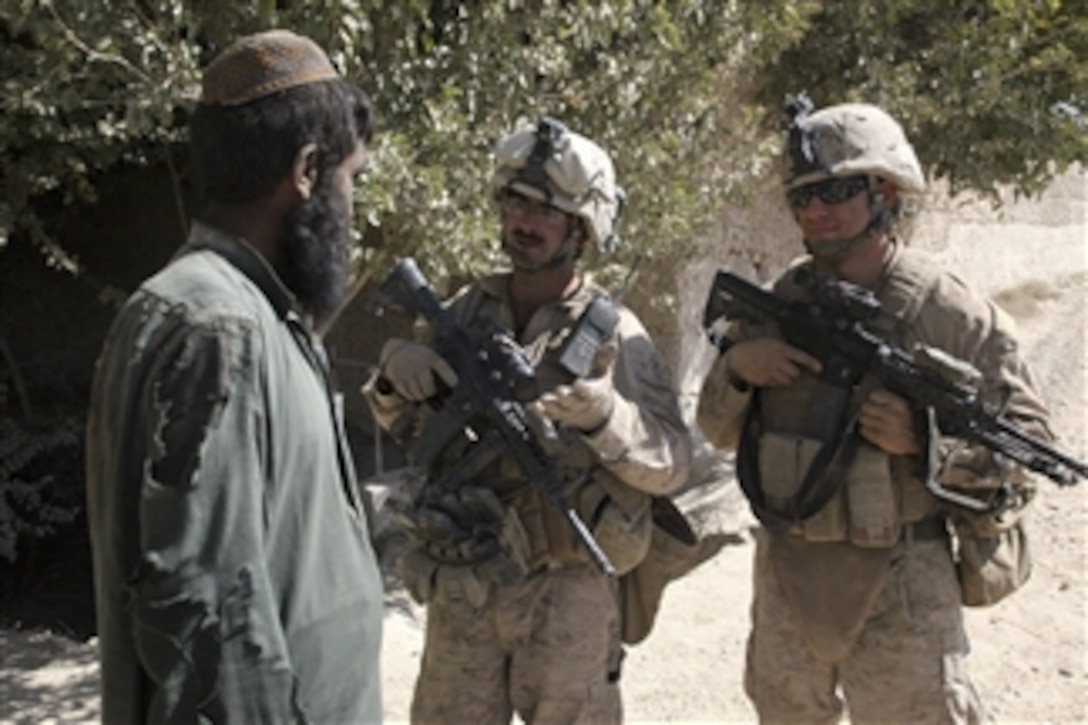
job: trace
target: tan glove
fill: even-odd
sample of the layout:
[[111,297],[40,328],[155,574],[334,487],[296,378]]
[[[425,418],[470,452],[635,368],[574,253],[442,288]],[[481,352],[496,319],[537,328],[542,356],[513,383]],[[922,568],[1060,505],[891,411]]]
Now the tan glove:
[[413,341],[396,338],[392,338],[384,344],[380,357],[381,375],[388,380],[398,394],[410,401],[420,402],[433,396],[439,391],[435,376],[448,386],[453,387],[458,381],[457,375],[447,362],[427,345]]
[[592,432],[602,427],[607,421],[613,409],[615,390],[612,377],[612,366],[617,350],[615,345],[605,345],[598,351],[590,376],[577,380],[572,385],[561,385],[539,397],[536,404],[541,415],[558,423],[562,423],[584,432]]

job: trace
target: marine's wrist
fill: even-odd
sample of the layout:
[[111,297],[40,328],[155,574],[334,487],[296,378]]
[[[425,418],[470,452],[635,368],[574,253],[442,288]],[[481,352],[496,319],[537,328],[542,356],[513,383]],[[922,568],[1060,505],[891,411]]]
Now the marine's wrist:
[[724,374],[727,381],[732,388],[739,392],[746,392],[751,389],[751,385],[743,378],[736,373],[732,366],[729,351],[723,353],[721,363],[724,369]]

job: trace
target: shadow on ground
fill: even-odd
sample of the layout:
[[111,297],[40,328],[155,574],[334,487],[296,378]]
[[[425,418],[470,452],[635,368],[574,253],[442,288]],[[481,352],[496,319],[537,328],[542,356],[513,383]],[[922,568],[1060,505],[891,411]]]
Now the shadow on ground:
[[64,722],[89,721],[98,719],[98,698],[99,678],[94,643],[79,643],[48,632],[0,629],[0,650],[3,654],[0,670],[0,723],[38,723],[50,720]]

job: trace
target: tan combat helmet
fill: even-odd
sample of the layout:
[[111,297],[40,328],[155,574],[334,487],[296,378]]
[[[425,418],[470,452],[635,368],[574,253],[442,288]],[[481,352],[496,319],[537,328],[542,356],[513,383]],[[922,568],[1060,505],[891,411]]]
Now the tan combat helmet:
[[900,124],[878,106],[862,103],[848,103],[826,107],[810,114],[804,106],[795,111],[788,138],[790,167],[785,185],[790,189],[827,178],[862,175],[875,176],[893,181],[901,191],[920,192],[925,189],[925,179],[915,152]]
[[537,124],[525,123],[501,140],[495,148],[495,169],[492,181],[492,192],[497,196],[508,189],[563,210],[582,219],[588,235],[602,253],[615,251],[620,243],[617,226],[624,199],[623,191],[616,185],[614,168],[611,158],[600,146],[552,118],[544,117]]

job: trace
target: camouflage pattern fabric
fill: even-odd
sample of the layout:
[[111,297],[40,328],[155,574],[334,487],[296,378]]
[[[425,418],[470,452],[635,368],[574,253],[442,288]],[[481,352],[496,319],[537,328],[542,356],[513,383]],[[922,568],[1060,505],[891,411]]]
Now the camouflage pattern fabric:
[[435,600],[429,605],[425,647],[411,710],[412,723],[509,723],[515,711],[523,721],[543,725],[550,723],[621,723],[622,709],[618,683],[615,678],[619,624],[613,583],[587,566],[559,570],[499,589],[481,610],[464,601]]
[[851,723],[901,722],[978,723],[983,717],[978,695],[966,674],[965,659],[969,649],[961,611],[959,586],[946,540],[902,541],[893,550],[888,578],[866,618],[862,631],[849,652],[837,661],[825,661],[807,647],[804,629],[769,560],[768,533],[763,528],[757,532],[751,631],[748,643],[745,689],[763,722],[836,723],[845,707],[836,687],[837,681],[848,704]]

